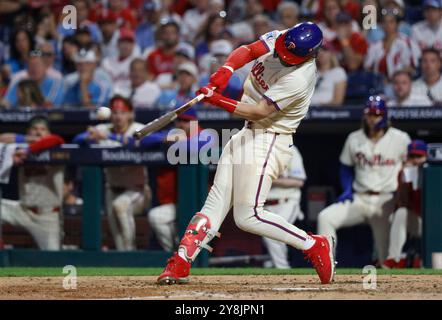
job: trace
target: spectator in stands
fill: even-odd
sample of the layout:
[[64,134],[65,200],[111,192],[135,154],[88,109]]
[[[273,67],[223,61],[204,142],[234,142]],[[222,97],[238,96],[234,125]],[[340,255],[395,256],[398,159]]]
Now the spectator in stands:
[[156,83],[149,80],[147,70],[146,61],[140,58],[136,58],[131,62],[130,67],[130,75],[131,89],[128,95],[131,102],[135,109],[142,108],[154,108],[156,100],[157,100],[161,93],[161,89]]
[[75,60],[77,71],[65,77],[65,83],[63,103],[65,107],[83,107],[92,108],[99,106],[106,105],[109,99],[112,89],[111,85],[106,81],[97,68],[97,59],[94,51],[83,49],[76,54]]
[[[74,0],[72,3],[73,6],[75,6],[77,14],[77,28],[82,29],[87,29],[91,35],[93,41],[97,42],[101,42],[101,33],[99,28],[96,23],[89,20],[89,13],[91,9],[89,1],[85,0]],[[67,36],[71,36],[75,34],[75,29],[67,28],[63,27],[63,16],[62,16],[59,23],[57,27],[57,31],[62,40]]]
[[[51,78],[56,79],[62,80],[62,75],[59,71],[54,68],[55,56],[55,52],[54,48],[52,44],[48,42],[42,42],[37,45],[37,49],[41,51],[42,58],[45,65],[46,71],[47,76]],[[15,73],[11,79],[11,83],[15,83],[29,78],[29,74],[27,69]]]
[[382,16],[381,20],[382,26],[385,32],[385,38],[381,41],[370,44],[369,49],[364,64],[365,69],[380,73],[387,76],[390,80],[396,71],[405,69],[411,72],[417,67],[421,53],[421,52],[418,46],[413,40],[398,32],[398,17],[393,10],[387,10],[382,12]]
[[26,69],[30,52],[34,49],[35,45],[34,40],[32,36],[29,32],[22,29],[18,29],[12,34],[10,43],[11,45],[11,57],[6,63],[5,67],[7,72],[9,76],[21,70]]
[[62,73],[64,75],[75,72],[76,68],[74,59],[79,50],[79,45],[74,36],[67,36],[63,38],[61,52],[60,66],[59,69]]
[[109,11],[102,11],[97,17],[97,22],[99,26],[102,36],[101,49],[104,58],[109,57],[114,57],[118,55],[118,47],[117,45],[119,37],[119,33],[117,21],[117,18],[115,14]]
[[155,39],[156,25],[159,23],[161,15],[161,10],[162,6],[161,1],[157,0],[146,0],[142,6],[142,12],[141,17],[140,15],[141,20],[138,24],[135,30],[135,35],[136,41],[142,51],[148,48],[155,46]]
[[26,136],[12,133],[0,135],[0,142],[7,143],[22,142],[29,142],[28,148],[18,148],[13,155],[13,161],[16,166],[20,166],[18,170],[19,201],[2,199],[1,204],[2,221],[12,225],[22,227],[30,233],[41,250],[60,250],[61,242],[61,235],[60,214],[62,203],[62,194],[64,167],[55,165],[22,165],[30,153],[34,154],[63,144],[64,140],[59,136],[51,133],[48,120],[41,116],[36,116],[30,120]]
[[210,42],[221,39],[222,33],[226,26],[225,17],[218,13],[210,15],[207,19],[203,24],[196,37],[195,42],[197,43],[196,48],[196,55],[198,58],[208,53],[209,52]]
[[[173,62],[173,71],[177,70],[178,66],[183,63],[188,62],[194,63],[195,59],[195,50],[194,46],[186,42],[180,42],[176,48],[175,54]],[[155,82],[159,85],[161,89],[165,90],[166,89],[172,89],[177,86],[176,79],[176,73],[161,73],[156,77]],[[204,60],[205,56],[200,59],[200,61]]]
[[[329,0],[323,2],[323,9],[320,13],[322,17],[322,21],[318,25],[321,29],[323,33],[324,42],[333,42],[337,37],[338,22],[337,20],[338,14],[342,11],[340,4],[338,0]],[[351,22],[352,32],[359,32],[360,29],[356,21],[355,22],[352,18]]]
[[36,21],[36,32],[34,38],[37,44],[48,42],[52,45],[55,46],[57,43],[59,36],[56,29],[56,25],[54,15],[52,12],[44,13],[41,11]]
[[191,2],[195,7],[192,9],[186,10],[183,17],[183,31],[185,32],[185,36],[186,40],[194,42],[195,37],[205,22],[209,15],[210,3],[211,0],[192,0]]
[[[104,169],[106,185],[106,206],[110,226],[117,250],[131,251],[136,249],[135,238],[136,233],[134,215],[141,214],[145,208],[150,207],[151,193],[148,183],[148,177],[146,168],[142,165],[132,166],[118,166],[108,167]],[[84,145],[97,144],[110,147],[123,146],[134,143],[132,136],[135,131],[142,128],[143,124],[134,121],[134,116],[133,107],[129,100],[117,95],[112,97],[109,103],[112,113],[110,123],[102,124],[93,127],[89,127],[87,131],[78,135],[74,138],[73,142]]]
[[438,50],[433,48],[428,48],[423,50],[421,62],[421,66],[422,76],[417,80],[413,84],[413,91],[426,95],[432,102],[433,105],[438,106],[442,106],[442,75],[441,77],[442,60],[441,56]]
[[[156,179],[156,194],[159,205],[151,209],[148,213],[148,221],[150,226],[153,230],[158,242],[165,251],[173,251],[177,243],[176,216],[177,191],[177,172],[176,167],[167,166],[158,168]],[[174,143],[175,145],[185,143],[189,146],[186,150],[192,152],[191,146],[197,146],[194,151],[198,152],[203,146],[207,147],[216,141],[212,136],[206,136],[203,138],[199,139],[202,128],[198,125],[197,116],[195,109],[191,108],[184,113],[179,115],[175,121],[175,129],[173,133],[173,138],[179,138],[180,140]],[[167,135],[168,131],[163,131],[163,135]],[[168,143],[165,136],[164,142]]]
[[167,20],[162,23],[159,28],[158,35],[159,33],[159,43],[157,47],[148,55],[147,59],[148,69],[155,77],[163,73],[174,73],[173,67],[176,48],[179,42],[179,26],[175,21],[171,20]]
[[347,13],[343,11],[336,16],[335,31],[336,37],[331,41],[325,43],[337,54],[338,60],[343,67],[350,72],[355,71],[360,69],[363,63],[364,58],[367,52],[368,44],[360,32],[354,31],[352,17]]
[[42,54],[43,60],[46,66],[48,75],[55,78],[61,78],[63,77],[61,73],[55,67],[55,60],[56,56],[54,46],[49,42],[42,42],[37,45],[37,49],[41,50]]
[[229,25],[229,29],[230,31],[238,41],[238,43],[245,43],[255,41],[253,28],[252,25],[252,19],[257,15],[264,14],[264,8],[262,3],[258,0],[238,0],[230,3],[229,8],[229,18],[235,17],[233,24]]
[[129,29],[120,29],[120,34],[118,42],[118,57],[106,57],[102,62],[103,69],[108,73],[112,80],[115,94],[120,94],[129,91],[130,89],[129,68],[132,61],[136,58],[140,56],[140,50],[135,41],[135,35],[133,31]]
[[[409,23],[404,20],[405,11],[404,13],[405,5],[403,0],[386,0],[382,8],[378,0],[364,0],[362,6],[364,7],[368,5],[374,6],[379,14],[380,14],[382,10],[391,10],[396,13],[400,18],[398,29],[399,32],[407,36],[411,36],[411,27]],[[385,33],[381,25],[379,23],[375,28],[365,29],[362,31],[366,39],[369,43],[373,43],[381,40],[385,38]]]
[[195,47],[190,44],[186,42],[180,42],[177,47],[175,53],[175,58],[174,62],[175,66],[176,67],[182,63],[187,62],[195,62]]
[[412,37],[419,45],[423,49],[433,47],[442,52],[442,2],[439,0],[424,0],[423,3],[425,20],[421,22],[416,23],[412,28]]
[[74,36],[76,40],[79,44],[80,48],[84,48],[88,47],[93,43],[93,39],[91,34],[87,28],[83,28],[81,29],[77,29],[77,30],[74,35]]
[[[227,58],[233,50],[232,44],[227,40],[218,40],[211,43],[210,54],[208,57],[208,61],[209,65],[206,72],[200,78],[200,86],[206,86],[209,82],[209,78],[211,74],[212,74],[222,66]],[[228,83],[222,94],[233,99],[240,99],[242,95],[243,91],[243,85],[248,73],[249,69],[245,68],[247,69],[246,75],[241,71],[243,70],[235,71],[230,78]]]
[[37,82],[31,79],[25,79],[18,82],[17,89],[17,107],[20,108],[24,107],[31,108],[40,108],[45,107],[45,100],[43,95],[41,92]]
[[299,21],[299,7],[297,3],[295,2],[291,2],[283,1],[278,5],[277,10],[277,11],[280,21],[281,25],[282,23],[281,29],[287,29],[292,27],[296,25]]
[[273,30],[275,30],[275,27],[271,21],[269,17],[263,14],[259,14],[259,15],[254,16],[252,20],[252,26],[254,31],[254,35],[255,39],[259,39],[259,37]]
[[325,46],[319,51],[317,59],[318,75],[318,79],[316,84],[316,88],[312,97],[311,102],[311,106],[319,106],[323,105],[328,106],[341,106],[344,102],[347,85],[347,76],[345,70],[340,66],[335,53]]
[[[23,79],[29,78],[37,82],[42,93],[45,99],[45,105],[49,107],[58,107],[61,105],[63,98],[63,80],[57,77],[53,77],[48,73],[48,69],[45,64],[43,58],[42,50],[34,50],[29,53],[27,72],[27,77]],[[17,93],[18,81],[12,81],[9,86],[5,96],[5,100],[8,107],[16,107],[18,100]]]
[[132,29],[132,30],[136,27],[137,23],[137,20],[135,16],[130,8],[126,7],[126,1],[124,0],[109,0],[109,11],[115,13],[115,14],[118,18],[118,23],[120,28],[125,28]]
[[394,98],[388,101],[388,107],[409,107],[430,106],[433,104],[426,95],[417,91],[417,90],[412,91],[412,77],[409,71],[397,71],[393,76],[392,82],[393,80]]
[[177,73],[177,89],[171,89],[163,90],[161,94],[156,103],[157,107],[163,109],[173,109],[180,106],[195,97],[195,92],[197,88],[198,80],[199,75],[197,66],[191,62],[187,62],[178,66]]

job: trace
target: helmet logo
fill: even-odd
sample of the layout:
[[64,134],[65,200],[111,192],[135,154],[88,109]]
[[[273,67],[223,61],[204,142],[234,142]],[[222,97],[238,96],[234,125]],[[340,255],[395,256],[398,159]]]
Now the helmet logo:
[[296,46],[294,42],[289,42],[288,47],[287,45],[287,49],[292,50],[293,48],[294,50]]

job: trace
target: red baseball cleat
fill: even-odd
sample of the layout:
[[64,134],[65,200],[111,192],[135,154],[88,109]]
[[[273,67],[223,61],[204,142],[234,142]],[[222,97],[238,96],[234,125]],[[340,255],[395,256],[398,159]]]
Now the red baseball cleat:
[[334,246],[334,238],[331,236],[311,235],[316,241],[312,248],[304,251],[303,252],[308,260],[312,263],[320,279],[322,284],[327,284],[333,281],[334,276],[335,272],[335,263],[333,250]]
[[390,258],[391,259],[386,259],[382,264],[382,268],[385,269],[392,269],[397,268],[397,264],[398,264],[395,260]]
[[191,264],[179,256],[177,252],[175,252],[172,257],[168,259],[166,267],[157,280],[157,284],[179,284],[188,283],[189,281],[190,266]]

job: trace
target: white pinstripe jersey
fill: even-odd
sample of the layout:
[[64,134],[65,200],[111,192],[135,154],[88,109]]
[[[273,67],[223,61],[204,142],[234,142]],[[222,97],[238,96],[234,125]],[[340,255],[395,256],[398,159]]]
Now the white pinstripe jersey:
[[276,111],[266,118],[255,122],[260,126],[274,132],[287,134],[294,133],[302,120],[307,113],[316,83],[317,77],[317,72],[315,59],[311,59],[304,63],[298,66],[287,67],[282,65],[277,57],[274,56],[275,42],[277,38],[283,31],[274,30],[259,37],[269,49],[267,53],[256,59],[252,68],[244,84],[244,93],[241,102],[256,104],[263,98],[272,103],[275,107]]

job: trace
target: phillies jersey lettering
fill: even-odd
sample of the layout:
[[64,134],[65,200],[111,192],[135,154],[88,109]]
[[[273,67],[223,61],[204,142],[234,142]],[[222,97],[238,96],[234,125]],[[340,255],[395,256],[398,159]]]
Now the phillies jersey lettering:
[[297,66],[283,66],[278,58],[274,53],[275,44],[277,37],[285,31],[280,31],[276,30],[265,34],[259,38],[270,51],[256,59],[250,72],[244,84],[244,93],[242,97],[241,102],[252,104],[257,104],[264,98],[275,107],[275,112],[265,118],[255,122],[256,126],[278,133],[291,134],[295,132],[301,121],[307,113],[316,83],[317,77],[317,72],[315,60],[311,59]]
[[369,167],[378,166],[388,166],[395,165],[396,163],[397,162],[393,159],[387,159],[381,154],[376,154],[369,158],[363,153],[362,152],[358,152],[355,156],[357,164],[360,166],[371,166]]
[[395,192],[398,186],[398,180],[397,178],[407,154],[407,147],[411,140],[407,133],[395,128],[389,128],[381,139],[375,143],[368,138],[362,129],[353,132],[348,136],[341,154],[340,159],[341,163],[348,166],[353,166],[355,171],[355,178],[353,183],[353,187],[356,192],[365,192],[369,191],[380,192]]
[[262,62],[257,62],[257,60],[251,70],[251,75],[255,78],[257,83],[262,89],[267,91],[269,88],[269,87],[263,78],[263,74],[265,69]]

